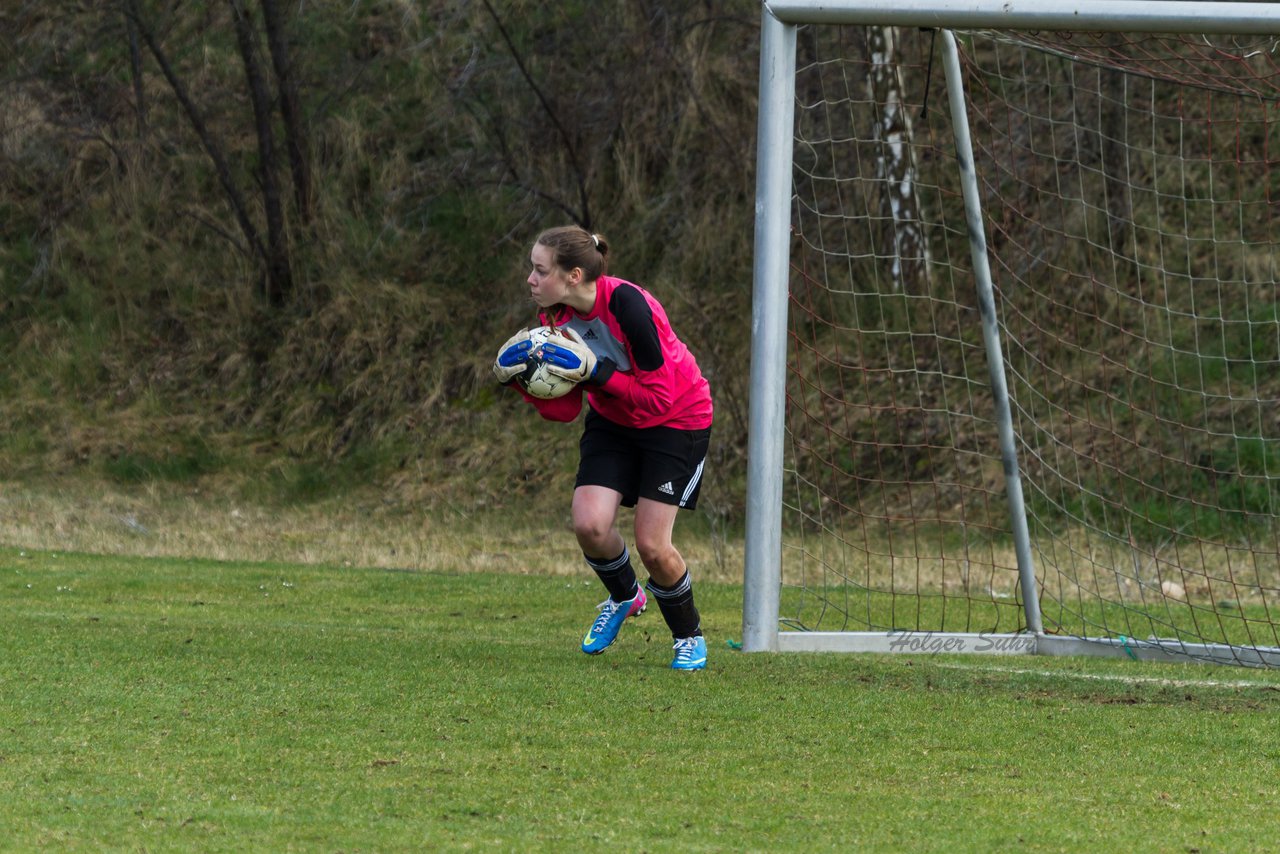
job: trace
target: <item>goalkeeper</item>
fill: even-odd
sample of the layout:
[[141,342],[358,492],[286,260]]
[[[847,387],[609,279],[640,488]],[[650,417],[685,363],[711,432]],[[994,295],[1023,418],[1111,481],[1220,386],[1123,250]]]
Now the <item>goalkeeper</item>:
[[[553,372],[579,383],[568,395],[547,401],[527,395],[512,381],[525,370],[531,344],[525,329],[502,345],[493,368],[498,381],[516,388],[549,420],[572,421],[581,412],[584,393],[588,404],[572,506],[573,529],[586,559],[609,593],[582,642],[583,653],[600,654],[613,643],[626,618],[644,611],[651,593],[672,633],[675,651],[671,668],[696,671],[706,666],[706,647],[686,562],[671,541],[677,511],[696,507],[714,412],[709,387],[689,349],[673,332],[662,305],[642,287],[606,274],[609,247],[604,237],[572,225],[544,230],[531,249],[532,270],[527,282],[543,323],[553,323],[566,334],[543,346],[543,357]],[[634,507],[634,546],[649,577],[641,589],[617,521],[619,506]]]

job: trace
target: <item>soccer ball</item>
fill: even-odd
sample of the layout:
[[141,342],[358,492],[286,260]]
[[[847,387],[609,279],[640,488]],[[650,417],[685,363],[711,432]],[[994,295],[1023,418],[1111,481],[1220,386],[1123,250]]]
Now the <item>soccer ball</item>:
[[541,326],[530,331],[531,349],[526,370],[516,378],[520,386],[531,396],[542,399],[554,399],[565,395],[571,391],[577,384],[550,371],[541,358],[541,350],[543,343],[561,334],[549,326]]

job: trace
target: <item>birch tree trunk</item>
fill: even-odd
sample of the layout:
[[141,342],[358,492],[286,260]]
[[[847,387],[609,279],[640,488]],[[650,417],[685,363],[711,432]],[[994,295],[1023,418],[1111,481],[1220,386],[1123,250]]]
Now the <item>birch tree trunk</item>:
[[902,76],[897,57],[897,28],[885,26],[867,27],[867,48],[869,60],[868,96],[877,111],[874,131],[877,144],[875,181],[880,190],[879,209],[881,219],[879,256],[888,259],[891,286],[894,291],[921,293],[927,291],[929,283],[928,246],[920,214],[920,205],[915,189],[916,168],[912,143],[911,119],[904,105]]

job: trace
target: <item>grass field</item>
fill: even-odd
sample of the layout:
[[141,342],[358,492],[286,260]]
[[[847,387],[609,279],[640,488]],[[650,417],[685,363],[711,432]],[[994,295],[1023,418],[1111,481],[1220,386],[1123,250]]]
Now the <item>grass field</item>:
[[628,625],[614,650],[593,658],[576,649],[600,593],[582,577],[406,571],[319,565],[122,557],[3,548],[0,562],[0,850],[586,850],[602,847],[651,851],[995,850],[1264,851],[1280,847],[1275,767],[1280,758],[1280,677],[1244,669],[1032,658],[975,659],[820,655],[748,655],[731,649],[740,624],[740,588],[706,583],[698,590],[713,657],[707,672],[670,673],[670,643],[655,608]]

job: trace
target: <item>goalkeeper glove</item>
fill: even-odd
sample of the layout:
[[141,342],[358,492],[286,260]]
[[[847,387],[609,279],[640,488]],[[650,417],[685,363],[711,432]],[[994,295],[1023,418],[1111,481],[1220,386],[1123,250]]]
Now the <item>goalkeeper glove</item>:
[[544,343],[541,349],[541,354],[548,371],[576,383],[589,379],[593,374],[597,365],[597,358],[578,333],[571,328],[564,327],[560,329],[562,338]]
[[506,384],[525,371],[532,347],[529,332],[527,328],[514,335],[501,347],[493,366],[493,371],[498,382]]

